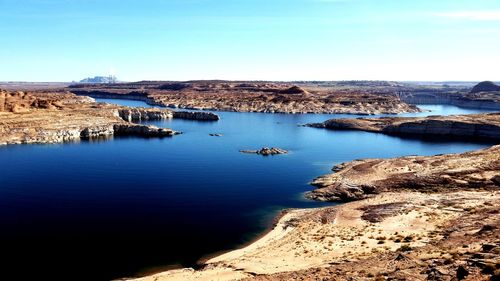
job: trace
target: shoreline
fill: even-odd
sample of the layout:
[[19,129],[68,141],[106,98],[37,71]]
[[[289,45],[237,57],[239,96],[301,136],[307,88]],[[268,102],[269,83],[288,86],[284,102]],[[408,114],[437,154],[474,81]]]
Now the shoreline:
[[[472,232],[485,228],[494,229],[500,222],[500,216],[490,214],[500,202],[500,191],[494,187],[500,185],[500,171],[497,167],[500,145],[461,154],[451,154],[380,159],[356,160],[339,166],[340,171],[322,177],[329,186],[342,177],[356,179],[360,177],[357,173],[362,173],[359,184],[370,183],[369,179],[386,184],[395,179],[394,188],[343,201],[347,203],[325,207],[290,209],[276,217],[274,227],[253,242],[245,246],[205,259],[202,268],[181,268],[135,279],[122,279],[140,281],[239,280],[251,278],[258,280],[300,280],[305,276],[315,276],[327,268],[347,269],[355,274],[367,277],[379,274],[359,269],[357,263],[363,261],[374,264],[373,268],[385,268],[386,257],[392,259],[396,255],[407,255],[408,250],[419,254],[415,258],[420,267],[430,260],[425,254],[429,251],[437,252],[435,259],[442,259],[456,251],[462,251],[465,259],[482,251],[478,242],[490,243],[496,237],[492,234],[479,240],[463,251],[463,246]],[[460,185],[448,188],[439,181],[440,189],[398,188],[400,167],[406,160],[415,163],[411,168],[429,174],[436,173],[445,179],[450,179]],[[461,223],[464,233],[453,237],[459,242],[453,242],[454,251],[448,248],[448,232]],[[481,188],[462,186],[465,180],[479,180],[479,175],[483,178]],[[378,161],[374,169],[362,170],[363,161]],[[444,266],[463,262],[457,258],[455,262],[443,263]],[[470,265],[475,274],[483,274]],[[483,224],[471,230],[466,228],[479,224]],[[362,165],[353,170],[352,165]],[[479,215],[485,216],[480,219],[474,218]],[[401,266],[407,264],[403,258]],[[426,266],[435,266],[433,262]]]
[[[118,280],[152,281],[189,280],[239,280],[263,277],[263,280],[288,280],[282,277],[296,272],[317,272],[324,268],[349,265],[363,260],[370,260],[379,255],[396,255],[404,251],[402,246],[417,250],[432,246],[445,238],[442,227],[468,213],[470,208],[479,210],[484,207],[493,206],[500,201],[500,192],[476,191],[460,191],[431,194],[416,192],[389,192],[367,199],[347,203],[335,206],[293,210],[282,217],[274,228],[260,239],[248,246],[231,251],[209,260],[202,269],[184,268],[171,270],[139,278],[127,278]],[[334,242],[328,251],[314,245],[318,243],[327,247],[332,242],[320,242],[317,235],[321,233],[332,233],[324,237]],[[370,214],[374,209],[386,218],[379,222],[370,221],[374,218],[364,218],[365,214]],[[299,241],[304,241],[304,254],[293,257],[293,250]],[[388,212],[379,208],[383,206],[392,206]],[[398,237],[404,238],[404,242],[398,242]],[[448,207],[451,201],[454,207]],[[431,224],[425,222],[432,219]],[[324,221],[325,215],[329,217]],[[413,237],[409,241],[407,237]]]
[[[278,210],[278,214],[273,217],[270,221],[270,225],[266,227],[262,232],[250,240],[231,249],[218,251],[216,252],[204,255],[196,261],[196,263],[187,267],[196,270],[201,270],[208,265],[208,261],[228,253],[238,250],[243,249],[250,246],[264,237],[270,233],[278,224],[281,219],[288,213],[295,210],[299,210],[301,209],[289,208]],[[187,268],[179,264],[170,264],[172,265],[159,266],[151,268],[146,268],[134,275],[136,276],[116,279],[117,280],[132,280],[138,278],[138,279],[147,277],[161,273],[167,271],[177,270]],[[154,268],[165,268],[161,270],[154,270]],[[142,271],[145,274],[141,274]]]
[[202,257],[196,262],[197,266],[201,269],[206,266],[208,261],[233,251],[245,248],[253,244],[261,239],[270,233],[278,224],[282,218],[290,212],[298,209],[294,208],[287,208],[285,209],[279,210],[277,214],[270,220],[270,225],[266,227],[261,233],[257,235],[252,239],[232,249],[219,251],[211,254],[208,254]]

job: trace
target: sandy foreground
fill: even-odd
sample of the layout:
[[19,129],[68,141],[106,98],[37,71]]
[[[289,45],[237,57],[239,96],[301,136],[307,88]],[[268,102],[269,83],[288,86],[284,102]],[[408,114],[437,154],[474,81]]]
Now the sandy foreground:
[[[454,244],[457,249],[447,248],[446,252],[439,250],[439,241],[445,241],[449,235],[446,231],[452,226],[457,226],[470,220],[478,220],[469,216],[485,214],[479,225],[472,229],[468,233],[479,232],[485,224],[494,227],[499,224],[500,218],[495,207],[500,205],[500,191],[464,191],[448,193],[422,193],[405,191],[397,193],[392,192],[380,194],[373,197],[332,207],[311,209],[292,210],[283,216],[272,231],[254,243],[244,248],[229,252],[208,260],[202,271],[189,268],[168,271],[134,280],[140,281],[183,280],[240,280],[246,278],[268,280],[296,280],[306,280],[319,278],[322,271],[332,267],[345,267],[354,262],[352,270],[358,273],[362,270],[354,264],[363,260],[384,262],[384,258],[378,256],[395,253],[405,253],[412,249],[424,249],[428,247],[436,250],[432,257],[423,256],[412,250],[408,255],[417,253],[415,259],[424,261],[430,258],[444,258],[451,253],[481,249],[480,243],[463,245],[458,242]],[[376,264],[368,268],[363,268],[360,277],[374,277],[381,272],[366,272],[371,268],[377,270]],[[494,264],[499,262],[498,255],[490,262]],[[485,244],[492,237],[480,238]],[[409,280],[421,280],[417,275]],[[491,208],[497,212],[487,215]],[[424,253],[433,253],[430,249]]]

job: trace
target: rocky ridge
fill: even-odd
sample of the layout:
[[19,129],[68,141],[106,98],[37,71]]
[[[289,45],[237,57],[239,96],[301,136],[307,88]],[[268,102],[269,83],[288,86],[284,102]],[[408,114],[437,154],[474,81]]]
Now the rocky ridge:
[[345,119],[331,119],[321,123],[314,123],[305,125],[310,127],[323,128],[335,130],[360,130],[364,131],[385,133],[385,134],[426,136],[430,135],[441,136],[469,137],[491,139],[497,140],[500,139],[500,113],[489,113],[487,114],[464,115],[444,116],[412,117],[405,118],[401,117],[367,118]]
[[166,106],[172,108],[245,112],[290,113],[336,113],[359,114],[394,114],[408,112],[419,112],[420,110],[415,106],[402,102],[396,95],[384,92],[380,93],[368,89],[350,90],[342,90],[314,87],[305,87],[283,82],[241,82],[219,81],[191,81],[187,82],[146,82],[114,84],[110,85],[73,85],[67,89],[75,94],[96,97],[116,97],[144,100],[150,104]]
[[308,198],[321,201],[349,201],[363,199],[382,192],[392,191],[413,190],[424,192],[435,192],[461,189],[484,190],[494,190],[500,188],[500,144],[486,149],[458,154],[449,154],[433,156],[411,156],[388,159],[369,159],[357,160],[341,164],[333,167],[334,173],[316,178],[311,184],[317,188],[306,194]]

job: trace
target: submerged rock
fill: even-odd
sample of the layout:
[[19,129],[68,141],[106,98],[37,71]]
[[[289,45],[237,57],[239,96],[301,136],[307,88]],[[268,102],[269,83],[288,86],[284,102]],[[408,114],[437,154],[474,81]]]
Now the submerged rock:
[[287,154],[288,152],[289,151],[280,148],[270,147],[272,148],[264,147],[259,150],[240,150],[240,152],[245,153],[259,154],[264,156],[280,154]]

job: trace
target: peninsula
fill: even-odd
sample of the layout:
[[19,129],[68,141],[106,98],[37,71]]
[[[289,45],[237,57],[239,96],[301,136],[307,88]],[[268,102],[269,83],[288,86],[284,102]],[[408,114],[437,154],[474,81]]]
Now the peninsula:
[[95,102],[92,98],[74,95],[70,93],[34,92],[16,92],[0,91],[0,145],[13,144],[44,143],[54,143],[68,141],[77,141],[81,139],[104,138],[121,135],[131,135],[145,137],[169,137],[180,133],[171,129],[133,123],[134,121],[157,120],[175,118],[215,121],[219,119],[217,115],[207,112],[174,112],[170,110],[162,109],[131,108]]

